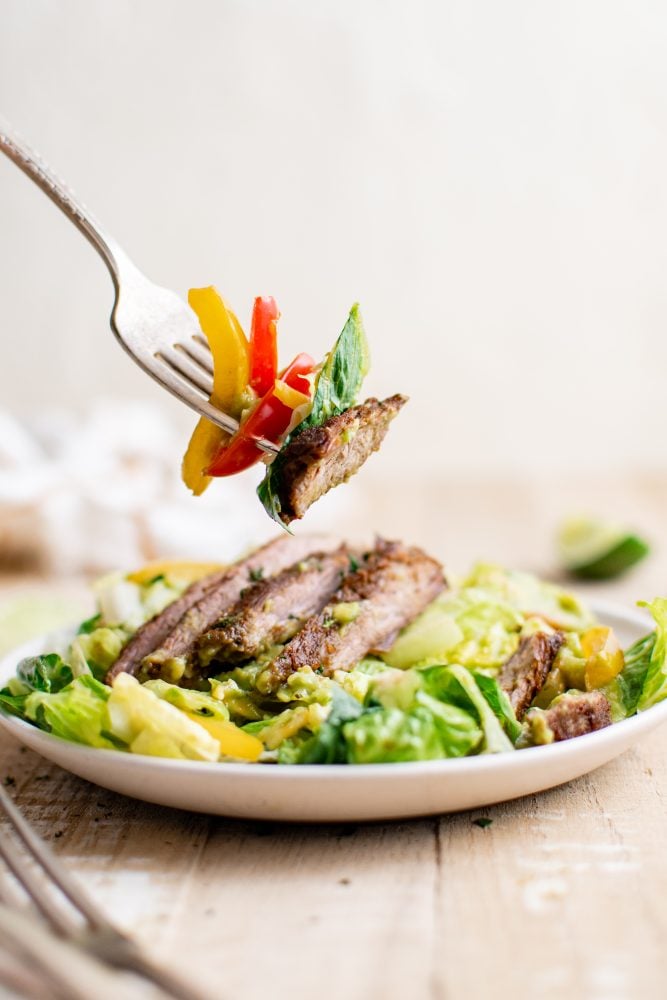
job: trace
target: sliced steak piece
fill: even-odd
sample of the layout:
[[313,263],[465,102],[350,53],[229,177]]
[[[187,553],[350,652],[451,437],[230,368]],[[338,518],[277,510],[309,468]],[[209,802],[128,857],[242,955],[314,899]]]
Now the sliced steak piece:
[[196,581],[177,599],[139,628],[124,647],[119,656],[106,675],[105,682],[110,685],[116,676],[124,672],[132,674],[136,673],[144,657],[162,643],[186,612],[204,596],[209,590],[222,582],[227,570],[221,570]]
[[[542,721],[553,735],[554,742],[571,739],[606,727],[612,724],[611,708],[608,700],[599,690],[590,692],[572,693],[559,696],[552,706],[542,713]],[[528,713],[527,719],[530,723],[534,711],[536,715],[538,710],[534,710]]]
[[501,688],[507,693],[518,720],[522,719],[537,694],[543,686],[558,653],[565,640],[561,632],[550,634],[538,632],[523,639],[516,651],[504,664],[498,679]]
[[397,394],[383,401],[372,398],[333,417],[318,426],[308,428],[292,439],[279,456],[279,496],[281,507],[281,518],[285,524],[303,517],[310,506],[328,491],[349,479],[381,444],[391,421],[407,401],[407,397]]
[[209,665],[232,664],[253,658],[260,652],[272,645],[286,642],[293,637],[311,616],[319,612],[339,586],[350,565],[349,553],[344,546],[332,553],[315,553],[268,579],[257,583],[243,592],[241,598],[227,613],[221,625],[203,634],[198,643],[197,658],[202,674],[210,673]]
[[[153,621],[157,622],[165,615],[169,621],[169,628],[164,636],[160,625],[160,636],[138,664],[133,666],[132,672],[154,677],[164,673],[166,679],[174,681],[182,675],[201,632],[210,627],[238,600],[241,590],[260,576],[270,576],[317,549],[331,548],[339,543],[319,536],[292,537],[285,534],[268,543],[244,559],[230,566],[220,574],[216,580],[183,609],[175,620],[170,610],[174,605],[170,605]],[[107,674],[106,680],[109,684],[125,668],[117,669],[120,658]]]
[[322,611],[308,620],[303,628],[259,677],[258,686],[265,694],[273,691],[300,667],[308,665],[328,675],[339,669],[349,670],[371,649],[382,643],[385,638],[412,621],[445,587],[446,583],[441,565],[418,548],[409,548],[399,543],[379,541],[375,549],[365,557],[360,567],[345,577],[342,584]]

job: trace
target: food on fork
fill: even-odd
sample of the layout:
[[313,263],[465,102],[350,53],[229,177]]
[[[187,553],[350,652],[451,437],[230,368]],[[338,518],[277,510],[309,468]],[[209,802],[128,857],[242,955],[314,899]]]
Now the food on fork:
[[[372,399],[355,406],[369,363],[368,348],[358,307],[354,305],[336,343],[320,366],[307,354],[299,354],[286,369],[278,370],[277,349],[278,308],[272,298],[256,298],[248,341],[236,317],[213,287],[190,290],[189,301],[207,338],[214,362],[212,404],[240,421],[239,429],[233,436],[201,417],[183,459],[183,480],[196,496],[204,492],[213,478],[234,475],[265,459],[268,467],[257,492],[268,514],[284,527],[304,514],[324,493],[349,479],[382,443],[389,424],[407,400],[398,394],[382,402]],[[267,457],[257,442],[267,442],[277,448],[277,454]]]
[[617,723],[667,698],[667,598],[649,604],[656,628],[623,652],[612,628],[600,623],[570,592],[526,574],[480,563],[462,581],[447,581],[441,564],[419,548],[380,539],[363,552],[331,538],[282,535],[227,568],[162,564],[108,577],[96,584],[98,611],[57,651],[24,659],[0,696],[0,708],[63,739],[98,748],[179,759],[294,764],[372,764],[418,761],[514,751],[576,738]]
[[303,517],[310,506],[333,487],[345,481],[359,469],[373,451],[378,450],[391,422],[408,399],[397,394],[383,401],[372,398],[301,432],[292,436],[270,468],[274,501],[284,525]]

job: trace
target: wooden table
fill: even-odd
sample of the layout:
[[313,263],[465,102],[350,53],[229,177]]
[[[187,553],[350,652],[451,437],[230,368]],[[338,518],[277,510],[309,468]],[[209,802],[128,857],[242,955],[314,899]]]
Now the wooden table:
[[[552,1000],[635,1000],[667,996],[667,726],[607,767],[555,791],[470,813],[375,825],[285,826],[211,818],[143,804],[88,785],[1,736],[1,772],[23,810],[114,917],[157,955],[177,964],[220,1000],[339,1000],[432,1000],[527,996]],[[667,554],[661,548],[667,504],[667,479],[634,477],[632,481],[526,482],[435,482],[421,492],[394,483],[376,484],[367,503],[361,497],[348,529],[370,528],[425,544],[461,571],[478,555],[549,573],[553,568],[551,533],[559,515],[579,508],[615,514],[642,527],[655,541],[655,556],[625,580],[595,591],[625,603],[667,592]],[[482,814],[494,821],[485,829],[473,823]]]

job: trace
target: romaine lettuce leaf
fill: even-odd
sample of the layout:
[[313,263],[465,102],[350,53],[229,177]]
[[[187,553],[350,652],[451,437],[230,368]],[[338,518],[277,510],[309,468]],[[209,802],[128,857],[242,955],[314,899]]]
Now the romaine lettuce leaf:
[[497,753],[514,749],[513,744],[506,734],[502,725],[477,683],[472,673],[464,667],[457,665],[443,667],[437,666],[427,668],[421,671],[424,679],[424,687],[427,692],[439,700],[459,707],[471,713],[481,726],[484,734],[482,753]]
[[510,739],[514,744],[521,733],[522,728],[516,717],[508,696],[500,687],[496,679],[475,671],[473,675],[479,689]]
[[[667,697],[667,598],[657,598],[649,603],[642,602],[642,606],[647,607],[656,622],[655,637],[637,705],[637,711],[643,711],[663,700]],[[638,664],[635,671],[639,674],[640,668]]]
[[183,688],[160,679],[145,681],[143,687],[170,704],[183,711],[206,718],[211,718],[228,721],[230,713],[224,701],[214,697],[209,693]]
[[117,677],[108,697],[107,706],[109,731],[119,740],[128,745],[131,752],[150,755],[212,761],[217,761],[220,756],[220,744],[205,728],[189,718],[185,713],[161,698],[128,674],[124,673]]
[[[312,407],[305,419],[294,428],[283,444],[283,448],[296,436],[309,427],[318,426],[330,418],[345,411],[356,402],[363,380],[369,369],[369,351],[358,305],[356,303],[350,311],[347,321],[334,346],[327,356],[317,376],[314,390]],[[264,477],[257,490],[259,498],[270,517],[284,526],[280,514],[279,486],[281,471],[281,453],[268,466]]]
[[542,617],[562,629],[582,631],[595,623],[594,616],[573,594],[557,585],[540,579],[533,574],[517,570],[510,570],[494,564],[478,563],[464,582],[463,587],[479,589],[495,595],[524,616],[536,615]]
[[0,689],[0,709],[7,714],[16,716],[25,720],[25,706],[29,695],[25,694],[12,695],[9,688]]
[[344,724],[360,717],[364,711],[363,706],[351,695],[338,686],[333,685],[331,708],[326,720],[315,735],[304,743],[298,755],[297,762],[301,764],[345,763],[347,759],[347,751],[343,728]]
[[647,674],[656,640],[656,633],[653,632],[637,641],[625,652],[623,669],[613,680],[601,688],[610,703],[613,721],[616,722],[635,714]]
[[94,676],[99,680],[103,680],[108,670],[117,659],[129,636],[122,628],[102,626],[78,634],[73,644],[80,652]]
[[25,706],[25,717],[36,724],[40,728],[64,739],[94,747],[115,748],[118,744],[109,731],[109,721],[107,713],[107,702],[112,690],[89,675],[82,675],[57,692],[35,691],[27,698]]
[[25,690],[17,693],[26,693],[33,691],[52,693],[58,692],[73,680],[73,673],[71,667],[56,653],[25,658],[18,664],[16,675],[20,683],[24,686]]
[[480,743],[482,733],[471,715],[455,706],[442,703],[419,691],[416,706],[407,713],[396,708],[382,708],[369,711],[342,726],[347,750],[346,760],[352,764],[384,763],[429,760],[464,756]]

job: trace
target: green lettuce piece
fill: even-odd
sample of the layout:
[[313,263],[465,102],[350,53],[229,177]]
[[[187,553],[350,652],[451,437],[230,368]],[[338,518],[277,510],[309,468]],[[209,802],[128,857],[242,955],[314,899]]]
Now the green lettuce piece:
[[280,745],[277,752],[277,764],[298,764],[305,743],[312,738],[312,734],[307,730],[302,730],[294,736],[283,741]]
[[218,761],[220,754],[220,745],[206,729],[186,716],[183,711],[159,697],[129,674],[123,673],[116,678],[107,700],[108,728],[115,738],[127,745],[131,752],[147,755],[211,761]]
[[29,694],[24,694],[12,695],[9,688],[0,689],[0,710],[7,714],[17,716],[18,718],[25,719],[25,707]]
[[481,742],[482,733],[471,715],[455,706],[442,703],[419,691],[416,706],[407,713],[397,708],[383,708],[369,711],[342,726],[347,749],[347,761],[352,764],[385,763],[429,760],[464,756]]
[[[350,311],[347,321],[334,346],[327,356],[317,376],[314,391],[312,408],[303,421],[294,428],[283,444],[283,450],[291,440],[307,428],[320,425],[330,418],[344,412],[356,402],[362,383],[369,369],[369,352],[358,304],[355,304]],[[281,452],[268,467],[264,477],[257,490],[259,498],[270,517],[282,525],[279,491],[281,471]]]
[[94,631],[100,624],[101,620],[101,615],[99,612],[80,623],[76,635],[87,635]]
[[643,711],[663,700],[667,697],[667,598],[657,598],[649,603],[642,601],[640,605],[648,608],[656,624],[655,637],[637,705],[637,711]]
[[331,708],[326,720],[315,734],[302,745],[296,762],[300,764],[312,764],[345,763],[347,759],[347,751],[343,728],[344,724],[360,717],[364,711],[363,706],[351,695],[338,686],[333,685]]
[[497,680],[476,671],[473,675],[478,687],[486,701],[512,742],[515,743],[522,731],[522,727],[516,717],[508,696],[500,687]]
[[473,569],[464,582],[464,588],[472,588],[484,590],[489,594],[493,593],[524,616],[539,615],[556,624],[562,629],[582,631],[595,624],[595,618],[587,608],[572,593],[557,585],[540,579],[533,574],[516,570],[509,570],[494,564],[479,563]]
[[117,659],[129,636],[120,626],[115,628],[103,626],[79,633],[73,643],[84,657],[89,668],[97,679],[103,680],[108,670]]
[[215,698],[209,693],[183,688],[160,679],[145,681],[143,687],[180,710],[206,718],[210,718],[228,721],[230,713],[224,701]]
[[466,668],[456,665],[444,667],[430,667],[420,671],[424,679],[424,687],[427,692],[437,699],[470,712],[482,727],[484,736],[482,753],[497,753],[514,749],[513,744],[505,732],[501,723],[478,686],[475,676]]
[[656,640],[656,633],[654,632],[636,641],[624,654],[624,666],[621,672],[609,683],[600,689],[605,695],[610,703],[613,721],[616,722],[635,714],[649,668]]
[[73,680],[73,673],[71,667],[56,653],[24,658],[17,666],[16,677],[25,690],[16,693],[27,693],[34,691],[53,693],[60,691]]
[[433,662],[442,663],[448,652],[460,644],[464,638],[463,631],[452,614],[439,602],[434,602],[428,608],[403,630],[390,649],[381,657],[389,666],[400,669],[406,669],[420,663]]
[[462,588],[457,592],[438,599],[432,606],[433,612],[454,623],[460,635],[459,641],[442,650],[436,661],[437,665],[456,664],[473,669],[498,669],[516,649],[525,618],[511,603],[494,591],[472,586]]
[[243,728],[244,732],[259,736],[268,751],[278,750],[287,741],[299,736],[301,744],[319,730],[328,714],[328,709],[318,704],[314,703],[310,705],[298,704],[281,712],[277,715],[259,721],[246,724]]
[[89,675],[82,675],[56,693],[37,691],[28,696],[25,706],[25,717],[42,729],[64,739],[94,747],[115,748],[118,744],[109,731],[107,703],[112,690]]
[[223,703],[229,712],[231,720],[239,725],[249,721],[261,720],[265,714],[260,706],[254,701],[251,693],[244,690],[240,687],[236,680],[230,677],[223,681],[211,677],[212,698]]

